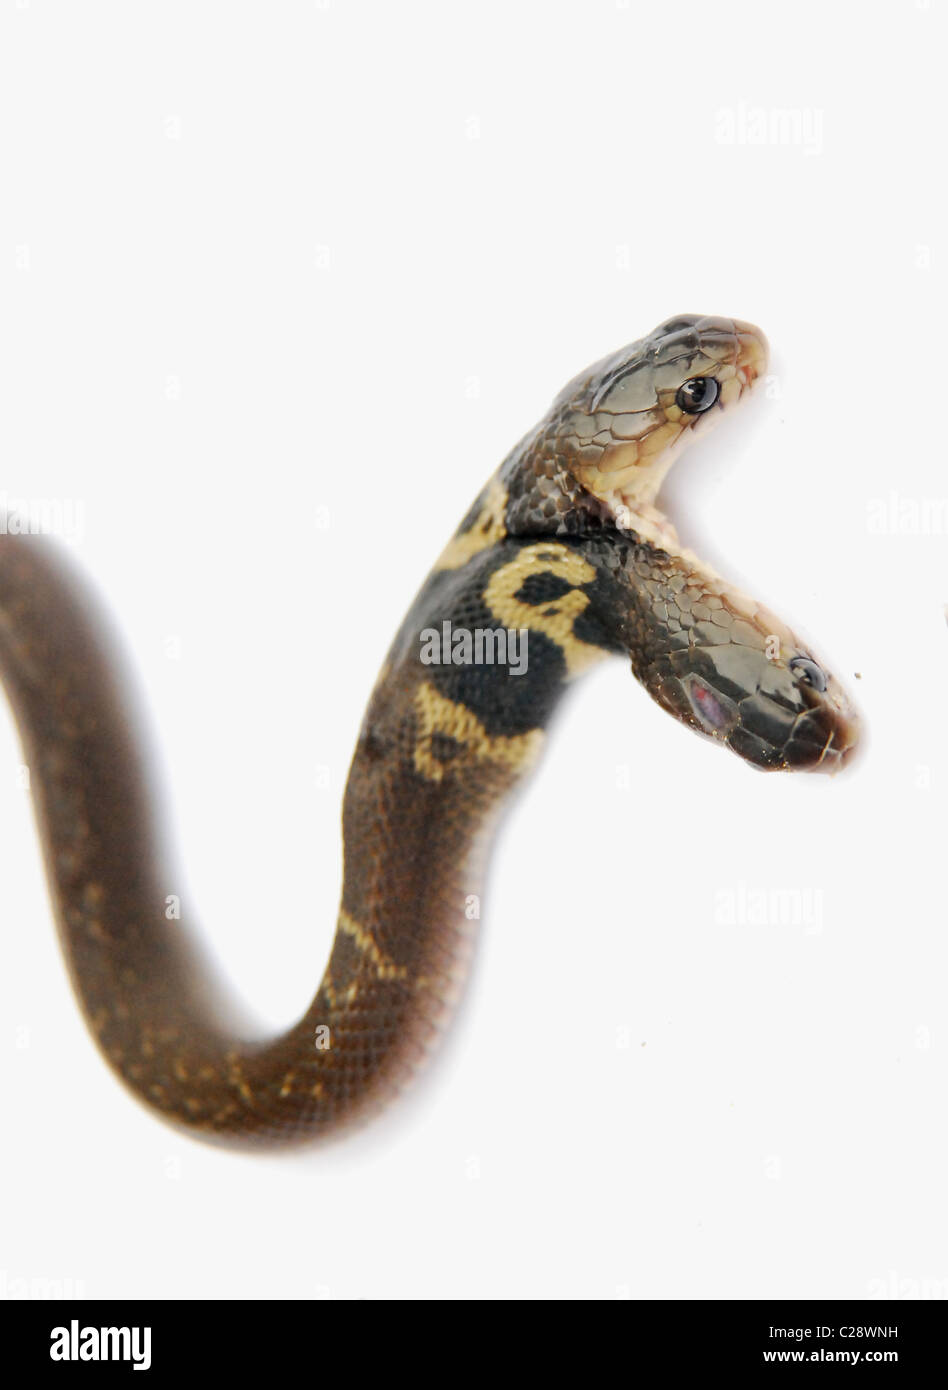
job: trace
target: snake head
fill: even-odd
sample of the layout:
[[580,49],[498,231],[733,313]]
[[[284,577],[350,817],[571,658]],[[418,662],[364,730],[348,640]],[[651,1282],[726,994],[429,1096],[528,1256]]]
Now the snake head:
[[783,769],[837,771],[848,760],[858,742],[859,718],[843,686],[819,659],[774,615],[688,558],[641,545],[634,563],[640,582],[639,616],[630,646],[634,671],[654,699],[673,715],[697,731],[728,746],[748,763],[763,770]]
[[754,325],[737,319],[680,314],[665,321],[648,335],[595,364],[567,385],[554,403],[555,452],[570,474],[594,497],[615,511],[652,503],[669,468],[686,442],[703,433],[752,389],[766,371],[769,350],[765,336]]
[[[764,770],[780,769],[838,771],[850,757],[858,741],[858,718],[841,684],[818,662],[795,643],[795,656],[770,658],[742,649],[739,661],[729,663],[710,653],[703,672],[693,671],[681,684],[696,726],[713,737],[721,738],[749,764]],[[723,676],[719,667],[731,665],[730,677]],[[733,681],[735,666],[740,667],[740,682]]]

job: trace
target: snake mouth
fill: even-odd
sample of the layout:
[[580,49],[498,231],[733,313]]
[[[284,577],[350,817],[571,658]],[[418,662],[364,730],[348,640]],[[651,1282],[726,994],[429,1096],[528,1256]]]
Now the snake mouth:
[[751,765],[762,771],[822,772],[834,775],[847,765],[859,746],[857,720],[832,727],[826,737],[822,740],[812,722],[802,721],[784,746],[775,747],[740,725],[727,734],[725,740],[732,749]]

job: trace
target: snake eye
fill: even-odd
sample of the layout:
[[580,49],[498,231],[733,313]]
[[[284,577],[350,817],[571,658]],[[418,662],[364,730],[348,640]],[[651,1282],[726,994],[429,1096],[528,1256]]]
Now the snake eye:
[[719,392],[718,383],[714,377],[707,376],[689,379],[680,386],[676,394],[676,403],[683,412],[689,414],[699,414],[709,409],[717,400]]
[[825,674],[817,664],[808,658],[804,657],[795,657],[789,663],[789,669],[795,678],[810,686],[819,692],[825,691],[827,683]]

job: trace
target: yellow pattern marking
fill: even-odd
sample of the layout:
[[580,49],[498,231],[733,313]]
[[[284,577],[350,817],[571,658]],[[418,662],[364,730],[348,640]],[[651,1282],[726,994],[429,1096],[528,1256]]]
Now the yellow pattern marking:
[[529,765],[538,753],[543,741],[543,730],[537,729],[513,736],[490,736],[479,719],[465,706],[440,695],[431,683],[425,682],[416,691],[415,708],[420,728],[414,751],[414,765],[417,771],[429,781],[440,782],[446,767],[432,753],[434,735],[442,735],[455,741],[464,752],[451,760],[451,769],[486,762],[517,770]]
[[507,502],[507,491],[496,475],[487,484],[484,503],[472,526],[466,531],[453,537],[444,550],[434,566],[435,570],[450,570],[460,568],[471,559],[505,537],[506,529],[504,518]]
[[[509,628],[524,628],[541,632],[554,641],[563,653],[569,675],[573,676],[609,655],[601,647],[583,642],[574,635],[574,623],[589,605],[590,597],[577,587],[595,580],[597,570],[575,551],[562,544],[542,542],[524,547],[513,560],[492,575],[485,591],[485,600],[493,615]],[[515,596],[529,577],[548,574],[573,586],[569,591],[547,602],[534,605],[521,601]]]
[[325,993],[331,1011],[335,1011],[337,1007],[338,1002],[334,984],[332,980],[328,967],[325,972],[321,983],[320,990]]
[[385,980],[404,979],[407,975],[407,968],[395,964],[381,951],[370,932],[343,910],[339,913],[338,930],[351,937],[361,951],[374,965],[379,979]]

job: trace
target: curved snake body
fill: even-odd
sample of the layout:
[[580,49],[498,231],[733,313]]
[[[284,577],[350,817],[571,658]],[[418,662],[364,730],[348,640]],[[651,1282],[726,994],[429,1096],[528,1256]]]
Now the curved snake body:
[[[76,993],[101,1051],[131,1091],[165,1118],[209,1139],[252,1144],[298,1141],[337,1132],[399,1090],[428,1049],[460,987],[471,943],[491,827],[506,796],[537,760],[550,714],[575,677],[609,655],[625,655],[651,696],[677,718],[763,768],[838,768],[856,742],[856,715],[838,684],[778,619],[728,584],[681,546],[654,498],[679,447],[743,397],[766,368],[766,343],[757,329],[735,320],[680,316],[577,377],[494,475],[439,558],[395,639],[365,714],[343,801],[344,883],[336,937],[323,979],[305,1016],[276,1040],[248,1041],[230,1024],[221,993],[186,926],[165,913],[176,879],[164,846],[124,685],[101,619],[47,543],[11,533],[0,536],[0,670],[22,737],[60,933]],[[490,661],[425,662],[425,635],[448,624],[455,633],[528,633],[526,670]]]

